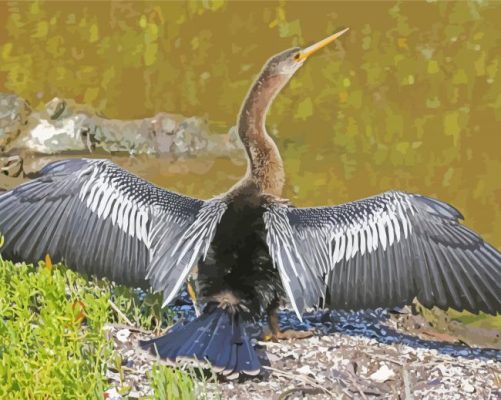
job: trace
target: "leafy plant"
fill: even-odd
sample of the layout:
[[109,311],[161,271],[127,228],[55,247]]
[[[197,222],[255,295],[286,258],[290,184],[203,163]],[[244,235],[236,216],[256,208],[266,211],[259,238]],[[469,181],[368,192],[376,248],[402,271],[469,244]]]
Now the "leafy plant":
[[[119,319],[108,303],[112,297],[123,313],[139,326],[149,329],[159,328],[162,314],[170,314],[161,308],[161,298],[151,293],[112,285],[108,281],[93,279],[89,280],[59,264],[53,266],[49,257],[35,266],[22,263],[15,264],[0,257],[0,399],[7,399],[102,399],[104,391],[110,386],[106,378],[106,370],[110,365],[120,373],[120,389],[126,394],[130,388],[125,385],[121,355],[113,350],[113,342],[105,335],[105,324]],[[193,399],[195,384],[190,373],[155,365],[150,377],[154,399]],[[0,234],[0,248],[4,238]]]
[[160,400],[188,400],[195,399],[195,388],[193,380],[191,379],[189,375],[182,371],[165,366],[166,365],[155,364],[152,369],[151,374],[151,383],[154,394],[151,399]]
[[37,266],[11,263],[0,258],[0,398],[21,398],[25,399],[54,398],[82,399],[93,398],[101,398],[106,385],[105,374],[106,365],[113,352],[112,342],[105,337],[103,328],[108,319],[108,307],[109,292],[91,285],[79,275],[61,266],[48,269],[43,261]]
[[[159,364],[154,364],[150,375],[151,385],[154,392],[151,400],[188,400],[195,399],[200,400],[207,399],[207,384],[217,382],[216,374],[211,373],[207,378],[206,371],[196,367],[185,367],[185,369],[175,369],[165,365]],[[215,400],[221,398],[221,394],[213,389],[209,398]],[[196,376],[196,385],[193,378]]]

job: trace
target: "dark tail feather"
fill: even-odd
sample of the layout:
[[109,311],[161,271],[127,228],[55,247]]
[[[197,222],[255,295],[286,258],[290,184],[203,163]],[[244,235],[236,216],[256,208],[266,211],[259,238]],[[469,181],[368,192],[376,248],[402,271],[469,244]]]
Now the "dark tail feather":
[[259,374],[261,366],[256,353],[252,346],[238,315],[218,307],[216,303],[209,303],[199,318],[161,337],[146,341],[139,342],[142,348],[149,349],[155,354],[172,362],[187,361],[209,362],[216,372],[220,373],[230,378],[235,378],[242,374],[254,376]]

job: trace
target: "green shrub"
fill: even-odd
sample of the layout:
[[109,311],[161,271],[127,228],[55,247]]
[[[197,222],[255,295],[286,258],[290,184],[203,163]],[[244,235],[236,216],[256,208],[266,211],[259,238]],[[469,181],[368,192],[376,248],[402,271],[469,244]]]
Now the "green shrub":
[[113,351],[112,342],[106,338],[103,328],[108,319],[108,307],[109,291],[92,286],[84,279],[77,274],[64,268],[49,268],[41,261],[38,267],[24,264],[15,264],[0,259],[0,398],[39,399],[59,398],[63,399],[94,398],[102,399],[107,384],[105,380],[106,363]]
[[[119,354],[113,351],[113,342],[106,336],[104,325],[108,322],[122,322],[111,308],[109,301],[113,293],[113,300],[125,315],[137,325],[150,329],[159,328],[161,318],[169,315],[167,309],[161,309],[161,298],[148,291],[143,297],[137,290],[113,285],[104,280],[89,280],[61,265],[52,267],[51,263],[40,262],[37,266],[23,264],[15,264],[0,257],[0,399],[103,399],[103,392],[111,387],[105,376],[107,366],[116,364],[116,360],[121,358]],[[151,381],[154,399],[193,399],[195,384],[188,373],[158,365],[154,367],[148,377]],[[0,234],[0,247],[3,240]]]

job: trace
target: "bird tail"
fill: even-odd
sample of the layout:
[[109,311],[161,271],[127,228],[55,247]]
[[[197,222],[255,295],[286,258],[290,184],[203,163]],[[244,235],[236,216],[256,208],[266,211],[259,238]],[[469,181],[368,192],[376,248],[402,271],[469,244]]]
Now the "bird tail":
[[242,324],[239,315],[229,308],[223,309],[216,303],[208,303],[201,316],[183,326],[177,328],[163,336],[151,340],[139,342],[142,348],[149,349],[160,357],[173,362],[193,361],[203,363],[209,362],[214,371],[230,378],[235,378],[242,374],[253,376],[260,374],[261,365]]

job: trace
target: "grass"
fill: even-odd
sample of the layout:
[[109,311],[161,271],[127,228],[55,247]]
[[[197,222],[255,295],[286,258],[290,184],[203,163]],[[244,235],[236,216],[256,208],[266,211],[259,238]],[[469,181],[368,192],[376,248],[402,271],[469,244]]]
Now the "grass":
[[[105,376],[107,367],[115,365],[120,356],[114,349],[112,340],[105,335],[105,323],[117,322],[117,316],[108,303],[111,298],[132,321],[143,328],[159,328],[162,314],[161,300],[151,293],[142,294],[135,290],[114,286],[103,280],[89,280],[61,265],[52,266],[50,262],[41,262],[36,266],[24,264],[15,264],[0,257],[0,399],[104,399],[103,393],[111,386]],[[156,364],[148,377],[153,390],[152,399],[195,399],[195,382],[189,373]]]
[[40,263],[39,267],[23,264],[14,265],[0,259],[0,398],[40,399],[59,398],[101,398],[107,384],[104,377],[107,363],[113,352],[113,344],[105,337],[103,328],[108,319],[108,307],[109,292],[95,287],[90,287],[82,277],[67,269],[47,268],[44,263]]
[[194,383],[190,376],[182,371],[170,368],[163,365],[154,365],[151,374],[151,382],[153,393],[152,399],[156,400],[195,399],[195,388]]

